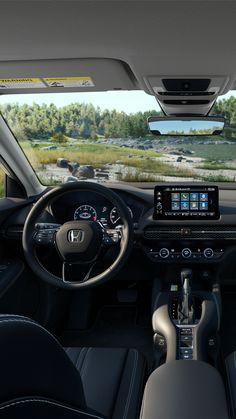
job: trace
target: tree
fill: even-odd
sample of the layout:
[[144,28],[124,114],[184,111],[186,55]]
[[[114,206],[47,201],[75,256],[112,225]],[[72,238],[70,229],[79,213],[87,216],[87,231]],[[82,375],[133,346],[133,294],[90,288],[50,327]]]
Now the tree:
[[69,140],[68,139],[62,132],[58,132],[54,134],[52,138],[53,141],[59,143],[65,143]]

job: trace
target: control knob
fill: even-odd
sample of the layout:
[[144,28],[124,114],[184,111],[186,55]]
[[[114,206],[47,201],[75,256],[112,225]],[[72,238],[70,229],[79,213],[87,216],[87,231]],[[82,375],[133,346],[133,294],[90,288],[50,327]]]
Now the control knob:
[[209,259],[213,257],[214,256],[214,252],[213,249],[209,248],[206,248],[203,253],[204,253],[205,258],[208,258]]
[[182,251],[182,257],[185,258],[190,258],[192,254],[192,251],[188,248],[184,248]]
[[163,258],[167,258],[169,255],[169,250],[166,248],[161,248],[159,252],[160,257]]

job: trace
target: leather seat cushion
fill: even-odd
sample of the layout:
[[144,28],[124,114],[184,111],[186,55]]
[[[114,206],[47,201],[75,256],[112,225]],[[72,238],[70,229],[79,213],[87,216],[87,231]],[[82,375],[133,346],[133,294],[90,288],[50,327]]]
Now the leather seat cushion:
[[135,349],[113,348],[66,348],[64,349],[79,372],[81,377],[87,407],[109,418],[116,419],[134,419],[139,416],[140,406],[143,392],[145,368],[145,361],[141,354]]

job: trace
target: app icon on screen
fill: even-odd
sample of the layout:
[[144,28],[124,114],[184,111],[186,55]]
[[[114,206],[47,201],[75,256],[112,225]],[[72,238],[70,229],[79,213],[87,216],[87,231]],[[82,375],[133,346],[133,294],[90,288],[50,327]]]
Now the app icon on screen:
[[200,193],[200,201],[208,201],[208,193]]
[[189,202],[181,202],[181,210],[186,210],[184,211],[189,210]]
[[190,200],[193,201],[198,201],[198,193],[190,193]]
[[173,200],[172,205],[173,206],[171,206],[173,211],[180,210],[180,202],[174,202]]
[[181,193],[181,201],[189,201],[189,193]]
[[190,201],[190,209],[193,210],[198,210],[198,202],[196,202],[192,201],[191,203]]
[[171,200],[174,201],[180,201],[180,193],[171,193]]
[[208,210],[208,202],[200,202],[200,209],[203,210]]

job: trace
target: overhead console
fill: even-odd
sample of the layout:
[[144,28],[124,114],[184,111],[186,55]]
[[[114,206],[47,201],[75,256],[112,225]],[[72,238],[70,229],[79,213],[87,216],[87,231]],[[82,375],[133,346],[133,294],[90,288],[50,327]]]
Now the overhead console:
[[218,95],[223,94],[229,81],[227,77],[220,77],[204,76],[196,78],[187,76],[172,77],[162,76],[151,76],[145,78],[145,82],[152,94],[155,95],[166,115],[189,114],[207,115]]

